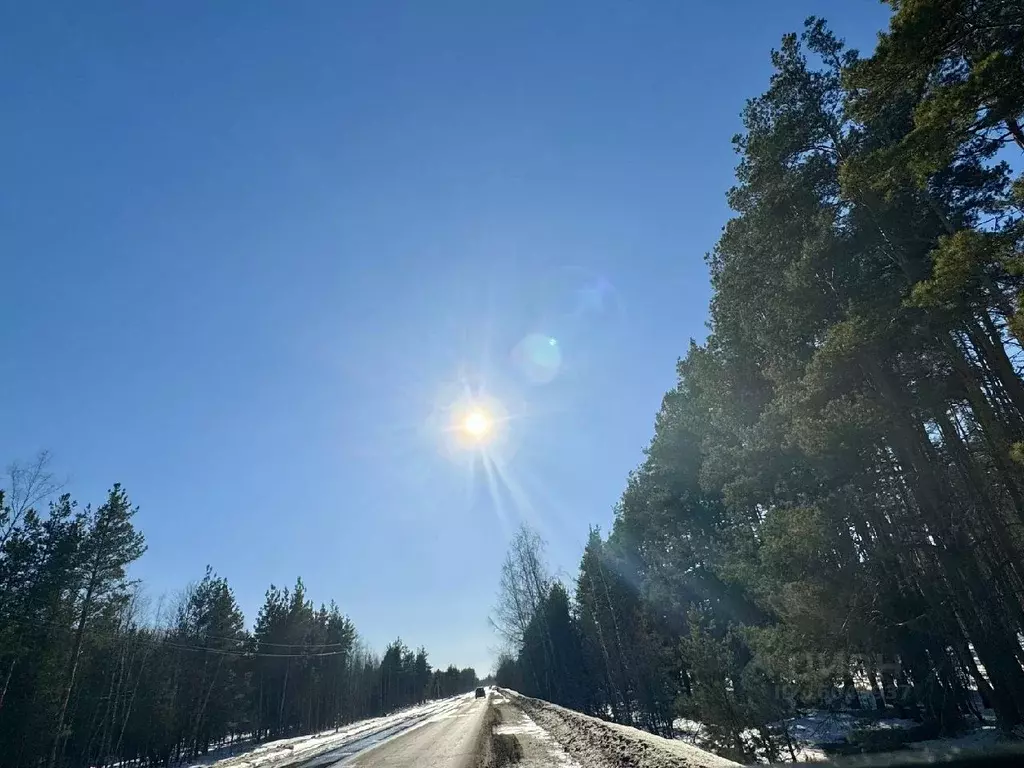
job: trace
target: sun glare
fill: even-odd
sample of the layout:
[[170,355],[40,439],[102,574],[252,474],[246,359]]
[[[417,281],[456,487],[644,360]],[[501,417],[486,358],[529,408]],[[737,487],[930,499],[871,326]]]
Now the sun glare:
[[504,404],[493,396],[483,392],[464,391],[460,397],[442,407],[438,414],[442,414],[443,421],[439,424],[440,433],[446,450],[452,457],[469,454],[475,462],[480,455],[506,452],[509,448],[509,413]]
[[479,409],[474,409],[464,416],[461,427],[464,433],[471,438],[478,440],[483,439],[491,430],[492,421],[487,413]]

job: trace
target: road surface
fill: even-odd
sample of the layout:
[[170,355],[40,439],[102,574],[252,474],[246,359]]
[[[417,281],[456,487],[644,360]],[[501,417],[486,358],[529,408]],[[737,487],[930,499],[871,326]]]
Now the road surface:
[[487,705],[487,698],[466,697],[455,701],[445,711],[427,716],[412,723],[405,723],[393,732],[382,732],[302,762],[293,763],[289,768],[408,768],[470,768],[474,765]]

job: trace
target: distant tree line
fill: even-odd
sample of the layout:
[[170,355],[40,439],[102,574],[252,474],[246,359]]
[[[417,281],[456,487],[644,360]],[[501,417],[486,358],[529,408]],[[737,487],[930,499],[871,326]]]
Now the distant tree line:
[[734,213],[708,260],[713,287],[708,338],[678,361],[678,385],[665,396],[643,464],[630,476],[607,539],[592,530],[571,591],[545,574],[530,533],[518,537],[504,566],[502,596],[494,618],[512,649],[498,668],[498,682],[611,719],[667,734],[677,716],[699,720],[720,752],[741,758],[794,756],[776,723],[801,706],[847,707],[869,706],[919,720],[936,734],[952,732],[990,706],[1006,731],[1024,723],[1024,407],[1021,355],[1024,338],[1024,178],[1019,174],[1024,144],[1024,10],[1010,0],[893,0],[890,26],[870,58],[858,58],[817,18],[781,42],[768,88],[743,110],[743,132],[733,140],[740,158],[729,201]]
[[423,647],[414,652],[397,639],[378,658],[361,643],[354,626],[334,602],[315,608],[300,578],[292,589],[271,586],[250,632],[226,579],[209,569],[154,621],[138,586],[126,577],[126,568],[146,550],[142,534],[132,525],[135,512],[124,489],[115,485],[101,506],[80,508],[66,495],[58,495],[43,513],[36,506],[59,490],[42,458],[32,466],[12,468],[6,493],[0,489],[0,767],[49,766],[164,765],[207,753],[211,747],[237,740],[263,740],[323,730],[419,703],[472,690],[478,683],[473,668],[433,670]]

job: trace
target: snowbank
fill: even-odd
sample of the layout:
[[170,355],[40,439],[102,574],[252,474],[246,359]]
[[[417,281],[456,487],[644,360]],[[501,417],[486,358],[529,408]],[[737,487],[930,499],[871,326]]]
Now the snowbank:
[[589,768],[724,768],[738,764],[680,741],[662,738],[635,728],[606,722],[541,700],[530,698],[506,689],[501,689],[502,696],[524,711],[530,720],[549,734],[574,761]]
[[[507,704],[507,700],[501,699],[501,703],[495,703],[498,714],[497,722],[493,727],[492,734],[498,739],[512,737],[516,743],[516,759],[512,761],[520,768],[584,768],[580,764],[573,760],[551,736],[548,732],[539,726],[521,709]],[[502,764],[501,758],[491,761],[490,765],[497,766]]]

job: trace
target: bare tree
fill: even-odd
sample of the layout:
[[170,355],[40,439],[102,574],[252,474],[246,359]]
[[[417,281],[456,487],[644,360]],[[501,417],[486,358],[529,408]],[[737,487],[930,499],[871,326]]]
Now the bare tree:
[[551,581],[544,558],[544,542],[534,530],[523,524],[514,536],[502,565],[497,603],[489,620],[490,624],[509,645],[517,649],[521,646],[526,630],[550,587]]
[[7,511],[0,532],[0,546],[6,541],[26,511],[57,493],[66,485],[66,481],[58,480],[50,469],[51,454],[44,450],[39,452],[31,462],[24,464],[15,460],[7,466],[6,483],[8,491],[6,495]]

